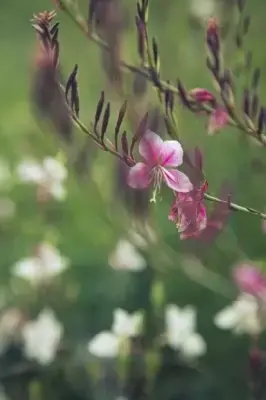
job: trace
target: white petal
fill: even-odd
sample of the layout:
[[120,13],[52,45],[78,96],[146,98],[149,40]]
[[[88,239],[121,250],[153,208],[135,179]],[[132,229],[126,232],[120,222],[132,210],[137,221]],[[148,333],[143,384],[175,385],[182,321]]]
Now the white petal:
[[165,316],[166,332],[168,344],[175,349],[178,349],[182,344],[186,338],[194,332],[196,325],[196,313],[195,308],[191,306],[187,306],[183,309],[178,308],[176,305],[169,305],[166,307]]
[[181,350],[182,353],[185,358],[192,359],[201,356],[205,354],[207,349],[206,343],[200,334],[196,333],[193,333],[193,334],[187,337],[187,338],[182,345]]
[[114,319],[112,327],[112,332],[116,335],[120,336],[127,335],[128,330],[128,326],[130,322],[130,316],[125,310],[121,309],[115,309],[113,313],[113,319]]
[[28,280],[34,282],[39,280],[43,278],[44,272],[40,264],[39,260],[33,257],[34,258],[30,258],[24,259],[16,263],[13,268],[13,273],[14,275]]
[[55,182],[51,185],[50,186],[50,190],[49,190],[52,196],[56,199],[60,201],[64,200],[66,197],[66,190],[64,186],[59,182]]
[[46,175],[41,165],[35,161],[33,160],[26,160],[19,164],[17,168],[17,172],[20,180],[24,182],[43,183],[46,177]]
[[88,347],[89,352],[93,355],[100,358],[114,358],[118,355],[119,351],[119,341],[117,337],[112,333],[108,331],[103,331],[98,334],[89,342]]
[[52,310],[48,309],[44,309],[39,315],[37,319],[28,323],[23,327],[22,332],[22,337],[24,341],[24,352],[27,357],[32,359],[36,359],[39,363],[44,365],[48,364],[53,361],[56,355],[57,351],[61,338],[63,334],[63,326],[59,323],[54,314]]
[[146,261],[142,256],[130,242],[121,238],[117,244],[115,251],[108,257],[109,265],[115,269],[119,269],[133,271],[139,271],[143,270],[146,266]]
[[58,182],[65,180],[67,176],[67,171],[63,164],[51,157],[48,157],[44,159],[43,164],[45,170],[47,174],[51,179],[55,181],[60,181]]
[[38,255],[47,276],[51,276],[56,275],[60,273],[65,270],[68,265],[68,261],[66,258],[62,257],[59,251],[49,243],[42,243],[39,248]]
[[230,306],[226,307],[215,315],[214,319],[214,323],[218,328],[226,330],[234,328],[237,324],[238,318],[236,310],[234,306]]

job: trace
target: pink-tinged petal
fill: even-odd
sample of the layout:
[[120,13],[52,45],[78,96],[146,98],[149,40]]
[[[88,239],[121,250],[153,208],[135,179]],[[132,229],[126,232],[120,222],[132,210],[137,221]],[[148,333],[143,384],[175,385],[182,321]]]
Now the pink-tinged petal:
[[261,293],[266,293],[266,277],[254,266],[250,264],[243,264],[234,268],[233,274],[233,278],[240,291],[256,296],[263,294]]
[[168,187],[177,192],[181,192],[185,193],[190,192],[193,188],[193,186],[188,177],[182,172],[177,170],[161,168],[163,175],[164,180]]
[[217,132],[227,125],[229,117],[227,112],[225,108],[220,106],[221,107],[217,107],[211,115],[209,120],[208,133],[209,134],[211,135]]
[[207,214],[206,207],[202,204],[201,203],[198,207],[197,225],[198,230],[201,231],[207,227]]
[[153,166],[158,162],[160,154],[162,150],[164,142],[163,141],[160,137],[160,136],[153,132],[149,130],[147,130],[144,135],[139,144],[139,152],[140,154],[148,165]]
[[127,182],[129,186],[136,189],[140,189],[148,187],[149,184],[151,180],[151,173],[150,175],[151,170],[146,164],[142,163],[137,163],[136,165],[130,168],[127,179]]
[[209,91],[207,89],[201,88],[194,88],[187,93],[192,96],[197,102],[202,103],[211,102],[215,100],[215,98],[213,94]]
[[183,149],[180,143],[177,141],[171,140],[173,141],[165,141],[163,144],[160,155],[160,165],[166,167],[176,167],[180,166],[183,162]]

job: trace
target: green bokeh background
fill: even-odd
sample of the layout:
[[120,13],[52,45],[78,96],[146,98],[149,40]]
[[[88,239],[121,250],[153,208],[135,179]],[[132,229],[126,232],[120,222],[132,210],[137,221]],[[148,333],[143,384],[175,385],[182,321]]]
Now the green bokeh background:
[[[149,306],[149,293],[150,277],[147,270],[136,276],[114,271],[108,265],[108,254],[129,226],[129,217],[121,227],[121,209],[113,208],[112,173],[113,161],[108,154],[97,154],[89,177],[81,186],[70,171],[68,185],[69,194],[65,203],[46,205],[40,214],[35,202],[33,189],[16,183],[9,194],[18,206],[14,219],[0,224],[0,285],[9,300],[34,313],[44,304],[51,304],[57,311],[70,337],[77,342],[87,342],[92,335],[110,326],[113,309],[118,306],[131,310]],[[179,305],[194,304],[198,309],[198,326],[208,345],[208,351],[200,367],[211,374],[213,383],[223,399],[248,399],[247,382],[247,360],[248,338],[235,337],[230,333],[220,331],[214,327],[212,320],[214,314],[234,299],[236,292],[230,280],[230,270],[234,262],[249,259],[265,264],[265,239],[259,218],[239,213],[232,215],[226,229],[204,254],[205,272],[200,285],[197,281],[200,267],[183,261],[178,235],[174,226],[168,222],[167,215],[171,200],[165,192],[163,202],[156,204],[152,212],[163,243],[151,249],[150,260],[154,273],[165,283],[166,302],[173,302]],[[0,6],[0,155],[9,161],[12,168],[29,153],[39,157],[48,154],[56,155],[58,150],[48,131],[45,135],[31,114],[29,92],[35,37],[29,21],[33,13],[53,8],[48,0],[2,0]],[[178,110],[179,127],[183,140],[188,146],[199,145],[205,156],[205,168],[211,194],[217,194],[223,180],[229,180],[235,189],[233,198],[235,202],[263,210],[266,202],[265,170],[258,174],[252,167],[252,160],[257,159],[264,163],[266,150],[245,139],[241,133],[228,127],[214,137],[206,136],[206,119]],[[213,88],[205,66],[204,30],[190,20],[188,0],[151,0],[149,21],[150,34],[156,36],[160,48],[162,76],[173,81],[180,77],[188,88],[199,87]],[[100,67],[100,52],[96,46],[86,40],[68,18],[60,13],[61,66],[66,77],[76,62],[79,66],[79,79],[82,121],[88,124],[93,118],[100,91],[107,88],[106,76]],[[34,245],[48,236],[71,261],[71,267],[49,294],[35,293],[10,278],[10,267],[18,260],[29,255]],[[251,28],[245,43],[245,49],[252,49],[254,65],[261,67],[260,100],[265,101],[265,53],[263,49],[266,4],[260,0],[249,0],[247,4],[247,12],[252,18]],[[134,27],[135,1],[123,0],[129,16],[129,27],[125,35],[124,59],[138,63]],[[233,39],[235,15],[229,1],[219,2],[224,20],[230,22],[231,29],[225,41],[225,53],[228,64],[235,66],[239,57],[234,48]],[[148,103],[156,105],[156,94],[152,92]],[[119,99],[111,97],[113,107],[117,111]],[[239,78],[237,85],[240,92],[243,87],[244,78]],[[217,282],[212,272],[221,276],[224,284]],[[80,1],[81,8],[86,9],[86,1]],[[201,398],[212,398],[207,393]],[[128,86],[131,79],[127,76]]]

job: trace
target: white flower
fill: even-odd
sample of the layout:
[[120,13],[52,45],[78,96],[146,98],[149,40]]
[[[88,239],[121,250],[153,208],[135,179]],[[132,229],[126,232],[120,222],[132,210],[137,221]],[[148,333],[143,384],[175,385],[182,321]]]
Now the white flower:
[[261,330],[261,326],[258,315],[259,307],[256,299],[251,295],[244,293],[239,296],[231,305],[226,307],[218,313],[216,315],[214,318],[215,325],[221,329],[226,330],[232,330],[236,334],[258,334]]
[[187,306],[183,309],[181,309],[175,305],[168,305],[166,308],[165,313],[166,335],[169,346],[176,350],[179,350],[183,357],[189,359],[197,357],[202,355],[206,353],[206,344],[204,340],[201,335],[195,332],[196,328],[196,313],[195,308],[191,306]]
[[116,309],[113,313],[113,322],[112,327],[110,331],[105,331],[101,332],[94,337],[92,339],[89,343],[88,348],[90,353],[95,356],[101,358],[114,358],[118,355],[122,345],[127,343],[129,338],[134,336],[140,333],[142,321],[142,315],[140,312],[136,312],[130,315],[127,311],[120,309]]
[[66,197],[66,192],[65,188],[63,184],[67,177],[67,171],[65,167],[60,162],[55,159],[51,157],[46,157],[41,164],[34,160],[26,160],[18,165],[18,176],[22,182],[34,183],[38,185],[42,188],[49,194],[53,197],[58,200],[62,200]]
[[131,315],[126,311],[122,309],[116,309],[113,314],[113,318],[112,331],[115,335],[121,338],[122,337],[132,337],[138,334],[141,327],[142,320],[142,316],[141,312],[136,312]]
[[13,268],[13,275],[29,280],[33,284],[43,283],[42,282],[54,277],[54,276],[58,275],[66,269],[68,265],[68,260],[64,257],[62,257],[59,251],[50,244],[43,242],[38,248],[36,253],[34,257],[23,259],[15,264]]
[[24,343],[24,353],[29,359],[33,359],[37,360],[40,364],[45,365],[50,364],[54,359],[56,355],[58,347],[62,337],[63,333],[63,328],[56,318],[52,310],[48,309],[44,309],[39,315],[37,319],[28,323],[23,327],[22,332],[22,336]]
[[131,271],[135,271],[137,272],[143,270],[146,266],[146,262],[143,256],[139,253],[134,245],[125,239],[118,240],[118,242],[114,251],[109,255],[108,260],[110,266],[115,269],[126,270]]

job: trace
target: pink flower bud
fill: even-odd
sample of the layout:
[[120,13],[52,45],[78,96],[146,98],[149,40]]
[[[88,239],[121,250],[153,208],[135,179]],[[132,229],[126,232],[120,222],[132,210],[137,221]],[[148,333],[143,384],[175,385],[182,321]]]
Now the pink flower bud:
[[211,102],[215,101],[215,98],[212,93],[207,90],[208,89],[200,88],[194,88],[187,93],[194,98],[197,102],[202,103]]
[[240,291],[248,293],[255,296],[259,296],[262,294],[266,293],[266,278],[256,267],[249,264],[243,264],[236,267],[233,272],[233,278]]
[[227,112],[225,108],[221,106],[218,106],[213,112],[210,117],[208,129],[208,134],[212,135],[213,134],[217,132],[227,125],[229,117]]

